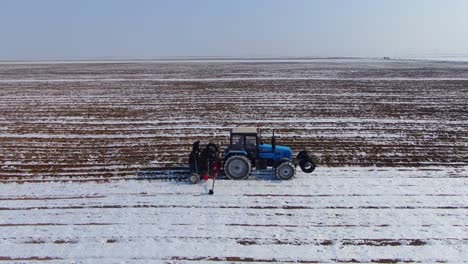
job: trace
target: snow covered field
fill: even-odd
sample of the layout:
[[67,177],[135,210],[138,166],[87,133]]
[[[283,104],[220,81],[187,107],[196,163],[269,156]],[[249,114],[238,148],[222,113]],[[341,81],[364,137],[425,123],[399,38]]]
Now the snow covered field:
[[302,263],[325,262],[460,262],[468,260],[468,196],[467,167],[387,168],[362,168],[350,167],[332,168],[320,167],[312,175],[300,174],[295,180],[284,182],[271,180],[268,174],[257,174],[245,181],[218,180],[214,196],[208,196],[205,184],[191,185],[182,181],[137,180],[101,182],[61,182],[0,184],[0,261],[28,263],[45,260],[49,263],[189,263],[198,262],[221,263],[244,262],[295,262]]
[[[298,262],[462,262],[468,260],[468,63],[458,62],[330,59],[326,60],[223,61],[93,62],[37,64],[0,64],[0,262],[25,263],[44,261],[52,263],[89,263]],[[196,140],[216,142],[226,146],[230,128],[236,126],[254,126],[261,123],[267,137],[275,127],[278,144],[291,146],[294,152],[307,148],[319,158],[319,168],[311,175],[299,174],[295,180],[284,182],[276,181],[267,173],[257,173],[246,181],[217,181],[214,197],[208,196],[205,184],[191,185],[181,181],[147,180],[159,174],[158,169],[171,167],[171,177],[185,176],[174,168],[186,165],[192,142]]]

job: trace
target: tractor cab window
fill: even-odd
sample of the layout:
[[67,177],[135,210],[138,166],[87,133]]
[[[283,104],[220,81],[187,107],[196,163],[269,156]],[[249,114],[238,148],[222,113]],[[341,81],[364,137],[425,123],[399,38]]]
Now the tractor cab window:
[[232,143],[231,148],[235,150],[240,150],[244,149],[244,137],[241,135],[232,135]]
[[246,149],[253,150],[257,149],[256,148],[256,136],[246,136],[245,141],[246,139]]

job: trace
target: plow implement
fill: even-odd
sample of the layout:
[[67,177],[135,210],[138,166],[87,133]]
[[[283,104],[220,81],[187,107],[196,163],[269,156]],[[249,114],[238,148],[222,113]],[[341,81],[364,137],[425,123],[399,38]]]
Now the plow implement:
[[203,146],[198,140],[192,144],[192,150],[188,157],[188,167],[171,168],[145,172],[140,173],[139,179],[155,179],[188,180],[191,184],[196,184],[202,181],[207,184],[211,179],[211,187],[208,194],[213,194],[216,179],[221,178],[225,178],[233,180],[240,180],[247,179],[250,175],[263,176],[274,176],[274,178],[281,180],[291,180],[295,176],[297,166],[305,173],[311,173],[315,170],[316,166],[315,158],[309,151],[305,150],[300,151],[294,159],[291,148],[284,146],[277,145],[273,129],[271,144],[267,144],[263,143],[260,130],[257,128],[233,128],[230,133],[230,143],[222,152],[218,144],[211,142]]
[[297,166],[299,166],[303,172],[310,173],[314,171],[316,167],[315,159],[309,151],[305,150],[299,152],[295,159],[293,159],[291,148],[283,146],[276,145],[276,139],[273,132],[271,144],[265,144],[262,142],[260,130],[256,128],[236,128],[231,130],[230,135],[230,144],[224,150],[222,154],[218,145],[212,142],[202,147],[199,141],[194,142],[192,146],[192,150],[189,156],[189,181],[194,184],[198,183],[201,180],[213,179],[213,182],[221,175],[233,180],[240,180],[248,178],[253,171],[260,171],[272,168],[277,178],[281,180],[291,180],[295,175]]

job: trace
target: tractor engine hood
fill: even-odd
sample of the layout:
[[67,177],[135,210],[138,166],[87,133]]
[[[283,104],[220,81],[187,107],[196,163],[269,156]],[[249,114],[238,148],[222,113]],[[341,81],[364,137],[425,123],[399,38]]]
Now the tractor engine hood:
[[[292,152],[291,148],[284,146],[276,145],[275,150],[275,156],[282,156],[279,158],[285,158],[292,159]],[[263,144],[259,146],[259,150],[261,154],[262,153],[273,152],[273,148],[271,144]]]

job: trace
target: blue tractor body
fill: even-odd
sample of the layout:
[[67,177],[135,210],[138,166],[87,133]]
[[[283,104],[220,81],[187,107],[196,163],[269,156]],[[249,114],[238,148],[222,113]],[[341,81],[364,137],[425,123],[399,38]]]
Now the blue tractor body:
[[[270,160],[274,163],[280,162],[286,160],[292,160],[292,152],[291,148],[284,146],[276,146],[273,152],[273,145],[269,144],[259,144],[257,150],[258,154],[256,156],[257,159],[261,159]],[[234,155],[240,155],[249,156],[249,150],[232,150],[228,146],[225,150],[225,160]]]
[[242,179],[247,177],[253,167],[259,170],[266,169],[269,167],[273,167],[277,172],[279,168],[283,168],[276,174],[282,179],[289,179],[293,177],[295,173],[295,164],[292,158],[292,151],[290,147],[276,145],[276,141],[273,133],[271,144],[263,144],[260,133],[257,128],[236,128],[231,130],[230,137],[230,144],[225,150],[224,160],[225,166],[224,166],[226,175],[232,179]]
[[[235,128],[231,130],[229,146],[225,147],[223,163],[224,172],[229,179],[238,180],[244,179],[248,177],[252,169],[261,170],[271,167],[273,168],[277,177],[282,180],[288,180],[294,177],[296,170],[296,166],[299,165],[303,172],[310,173],[315,169],[315,164],[311,154],[306,150],[300,151],[295,160],[293,160],[292,151],[291,147],[276,145],[276,140],[274,134],[274,129],[270,144],[263,144],[260,132],[257,128]],[[218,147],[214,148],[216,154],[208,155],[211,151],[205,151],[206,153],[200,150],[198,141],[194,143],[192,152],[189,158],[190,167],[192,172],[197,172],[214,170],[210,164],[216,164],[215,162],[209,163],[213,160],[217,158],[210,159],[211,156],[217,157]],[[206,149],[210,146],[215,144],[209,143]]]
[[275,150],[273,152],[273,145],[269,144],[262,144],[258,146],[258,153],[259,151],[258,158],[261,159],[265,159],[274,161],[275,163],[280,162],[286,160],[292,160],[292,151],[290,147],[282,146],[275,146]]

